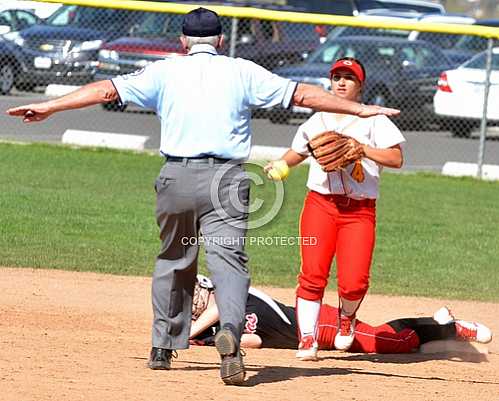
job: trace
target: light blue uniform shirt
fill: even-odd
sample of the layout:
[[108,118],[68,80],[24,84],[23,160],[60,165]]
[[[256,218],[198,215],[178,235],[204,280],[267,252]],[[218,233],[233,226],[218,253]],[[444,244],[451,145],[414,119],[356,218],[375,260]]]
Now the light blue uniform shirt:
[[202,44],[194,46],[188,56],[172,57],[151,64],[144,69],[128,75],[118,76],[112,80],[122,103],[132,102],[140,106],[155,110],[161,121],[161,137],[160,152],[164,155],[183,157],[211,156],[230,159],[247,159],[250,151],[251,133],[250,126],[251,108],[258,107],[266,108],[278,105],[289,107],[296,87],[296,83],[278,76],[250,61],[218,55],[214,47]]

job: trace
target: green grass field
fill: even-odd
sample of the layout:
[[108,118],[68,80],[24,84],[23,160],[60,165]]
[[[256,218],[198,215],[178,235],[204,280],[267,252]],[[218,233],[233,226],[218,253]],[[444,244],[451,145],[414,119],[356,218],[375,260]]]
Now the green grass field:
[[[138,275],[150,275],[159,243],[154,217],[155,200],[153,184],[163,160],[158,156],[103,150],[78,150],[57,146],[0,144],[0,208],[0,266],[24,266]],[[378,220],[377,243],[372,271],[371,292],[376,293],[499,301],[499,183],[483,182],[472,179],[458,179],[426,174],[392,174],[384,172],[382,183],[382,196],[378,204]],[[247,247],[254,284],[294,287],[300,263],[298,246],[257,245],[249,243]],[[295,237],[298,233],[298,220],[304,196],[307,167],[294,169],[285,184],[284,205],[275,219],[264,227],[249,231],[249,238],[270,237]],[[268,200],[273,196],[272,183],[253,187],[252,196]],[[250,171],[259,172],[257,168],[251,166]]]

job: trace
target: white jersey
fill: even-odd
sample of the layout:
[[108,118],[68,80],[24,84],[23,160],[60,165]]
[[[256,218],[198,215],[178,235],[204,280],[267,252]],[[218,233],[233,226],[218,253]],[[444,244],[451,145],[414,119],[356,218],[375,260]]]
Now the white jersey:
[[[382,115],[365,118],[349,115],[342,115],[331,113],[317,112],[298,128],[291,147],[294,151],[303,155],[310,155],[307,146],[308,141],[324,131],[333,130],[352,137],[361,143],[376,148],[388,148],[403,143],[405,139],[400,131],[387,117]],[[307,187],[311,190],[324,194],[341,194],[356,199],[377,199],[379,195],[379,179],[382,167],[372,160],[365,158],[361,161],[365,176],[365,180],[361,184],[354,180],[350,174],[354,164],[348,165],[345,171],[325,173],[315,159],[311,158]]]

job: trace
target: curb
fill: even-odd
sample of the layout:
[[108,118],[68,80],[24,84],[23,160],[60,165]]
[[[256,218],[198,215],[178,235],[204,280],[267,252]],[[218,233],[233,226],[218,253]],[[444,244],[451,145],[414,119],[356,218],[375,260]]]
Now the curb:
[[144,151],[145,142],[150,138],[146,136],[110,133],[91,131],[75,130],[69,129],[64,132],[61,143],[80,146],[103,147],[124,150]]
[[[449,162],[446,162],[442,169],[442,175],[452,176],[457,177],[469,176],[470,177],[477,177],[478,169],[478,165],[475,163]],[[482,167],[482,179],[487,180],[499,180],[499,165],[484,164]]]

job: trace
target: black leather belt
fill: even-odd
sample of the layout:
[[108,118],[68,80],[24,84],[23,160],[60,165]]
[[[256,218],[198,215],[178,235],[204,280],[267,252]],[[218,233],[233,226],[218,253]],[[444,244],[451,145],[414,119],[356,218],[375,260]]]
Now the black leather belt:
[[190,163],[194,162],[195,163],[203,163],[224,164],[232,161],[232,159],[228,159],[215,157],[206,156],[196,157],[183,157],[169,156],[165,156],[165,160],[168,162]]

